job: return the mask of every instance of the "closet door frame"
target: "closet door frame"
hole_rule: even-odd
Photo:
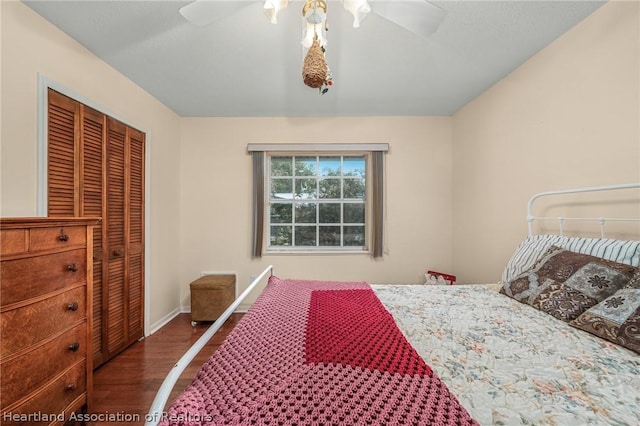
[[[38,74],[37,125],[37,195],[36,206],[37,216],[46,217],[48,206],[47,180],[48,130],[47,120],[48,116],[48,89],[54,90],[87,106],[103,113],[133,128],[138,129],[145,134],[144,171],[144,236],[144,249],[146,254],[150,253],[150,197],[151,143],[150,132],[145,129],[113,113],[103,106],[41,74]],[[151,335],[149,322],[150,314],[150,272],[149,255],[144,255],[144,337]]]

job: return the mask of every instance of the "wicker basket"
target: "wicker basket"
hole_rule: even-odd
[[[303,80],[306,85],[312,88],[321,88],[328,76],[328,69],[324,54],[320,45],[316,37],[314,40],[305,57],[302,72]]]

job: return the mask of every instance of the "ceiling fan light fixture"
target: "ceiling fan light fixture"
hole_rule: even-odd
[[[272,24],[277,24],[277,15],[280,10],[285,8],[288,6],[289,0],[265,0],[264,9]]]
[[[371,11],[371,8],[367,0],[340,0],[343,4],[344,8],[352,14],[354,18],[353,25],[354,28],[359,28],[360,22],[366,18]]]
[[[325,47],[327,43],[326,35],[327,5],[324,0],[307,0],[302,10],[302,22],[304,35],[301,44],[307,49],[311,48],[314,39],[317,39],[320,46]]]
[[[303,39],[301,41],[302,46],[307,49],[310,48],[315,38],[317,38],[318,42],[321,47],[325,47],[327,44],[327,40],[325,30],[324,23],[316,24],[309,23],[308,21],[303,21],[303,26],[306,26]]]

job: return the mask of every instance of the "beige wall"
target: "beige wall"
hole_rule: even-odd
[[[605,5],[511,74],[456,113],[453,118],[453,161],[455,172],[453,180],[454,243],[453,270],[459,274],[461,281],[491,282],[499,279],[502,267],[518,243],[526,234],[525,210],[528,197],[537,192],[556,189],[640,181],[640,2],[613,1]],[[623,208],[639,213],[638,201]]]
[[[1,182],[0,215],[5,216],[33,216],[37,214],[36,196],[37,188],[37,138],[38,78],[39,74],[100,107],[105,112],[146,132],[148,139],[149,178],[147,195],[150,207],[147,239],[150,244],[148,277],[150,285],[150,307],[149,318],[152,324],[158,321],[165,315],[179,307],[177,277],[179,205],[179,176],[177,162],[179,155],[179,117],[170,110],[20,2],[2,0],[0,4],[1,18],[2,85]]]
[[[182,120],[181,165],[181,256],[182,303],[188,305],[188,283],[204,271],[232,271],[237,273],[241,290],[248,285],[251,275],[257,275],[266,265],[273,264],[277,275],[284,277],[320,279],[367,280],[373,283],[424,283],[424,270],[430,267],[449,270],[451,266],[451,124],[449,117],[414,118],[371,117],[367,118],[202,118]],[[382,260],[374,260],[368,255],[271,255],[255,261],[250,258],[251,208],[251,158],[246,152],[247,143],[390,143],[390,150],[386,156],[387,214],[386,218],[387,252]]]

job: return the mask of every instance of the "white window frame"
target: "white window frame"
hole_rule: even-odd
[[[265,210],[264,214],[265,222],[264,232],[265,254],[292,253],[310,253],[314,254],[323,253],[370,253],[369,245],[370,239],[371,195],[370,174],[371,154],[367,151],[357,151],[349,152],[339,151],[335,152],[327,151],[299,151],[297,152],[265,152],[265,198],[264,202]],[[339,203],[342,207],[343,203],[364,203],[364,244],[356,246],[344,246],[344,237],[343,226],[357,226],[344,221],[341,207],[341,221],[335,225],[341,227],[341,246],[325,246],[319,245],[318,237],[316,233],[316,246],[271,246],[271,225],[278,226],[278,223],[271,224],[271,206],[274,202],[271,198],[271,157],[316,157],[317,163],[323,157],[340,157],[342,162],[345,157],[363,157],[365,162],[365,192],[363,200],[345,198],[333,199],[323,199],[319,197],[309,200],[317,205],[324,203]],[[291,217],[293,221],[282,226],[292,226],[292,241],[295,241],[295,228],[302,225],[295,225],[295,218]],[[307,177],[316,180],[317,184],[322,177],[320,170],[316,167],[316,175]],[[317,234],[320,225],[318,214],[316,214],[316,221],[308,226],[314,226]],[[292,204],[305,202],[302,200],[291,200]],[[296,176],[294,172],[292,179],[295,185]],[[340,180],[346,179],[342,174]],[[295,206],[292,214],[295,216]]]
[[[253,209],[252,218],[253,226],[251,255],[255,258],[271,254],[301,254],[308,253],[313,254],[328,253],[332,254],[355,253],[367,253],[376,258],[381,258],[386,252],[384,245],[384,218],[385,214],[384,175],[384,156],[389,150],[389,143],[368,143],[346,144],[337,143],[295,144],[247,144],[247,152],[253,155]],[[270,213],[269,198],[269,187],[270,177],[267,169],[268,156],[278,152],[282,155],[343,155],[368,155],[368,160],[366,166],[365,178],[367,187],[365,217],[366,230],[365,241],[365,250],[354,251],[352,248],[328,249],[324,247],[311,250],[299,248],[285,247],[274,250],[265,249],[270,221],[265,216]]]

